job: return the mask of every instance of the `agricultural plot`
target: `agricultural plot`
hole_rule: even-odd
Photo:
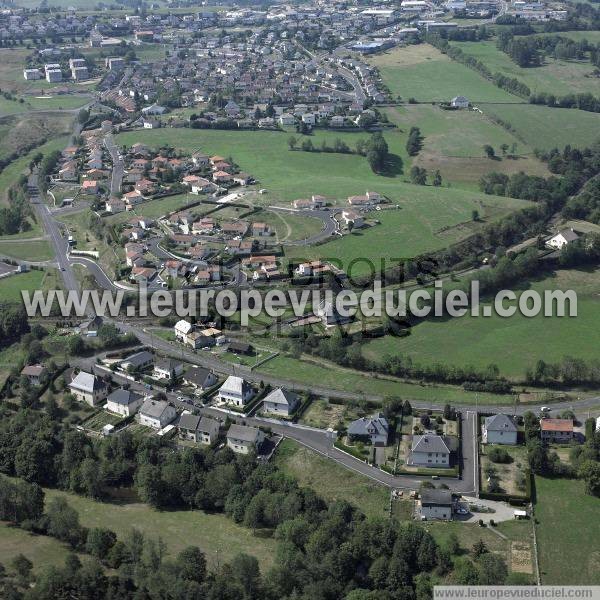
[[[457,95],[464,95],[474,102],[499,102],[520,103],[521,99],[499,88],[469,68],[452,60],[428,44],[421,44],[394,49],[368,59],[371,64],[379,68],[380,74],[394,96],[400,96],[404,101],[413,98],[419,102],[438,102],[449,101]]]
[[[481,107],[484,113],[509,125],[516,136],[525,142],[531,147],[546,150],[556,147],[561,148],[568,144],[581,148],[590,145],[599,140],[600,122],[600,114],[573,109],[552,108],[544,106],[528,105],[486,104]],[[549,123],[561,124],[559,127],[548,126]]]
[[[192,194],[179,194],[175,195],[148,201],[138,205],[131,211],[123,212],[106,218],[111,223],[121,223],[136,215],[156,219],[170,212],[175,211],[180,209],[188,204],[199,201],[199,197]]]
[[[497,316],[452,318],[445,320],[426,320],[412,328],[409,335],[405,337],[386,336],[367,342],[363,347],[363,354],[374,361],[386,355],[399,353],[411,356],[414,361],[425,364],[472,365],[477,368],[484,368],[492,362],[499,367],[501,374],[510,378],[523,379],[526,369],[540,359],[550,362],[560,361],[565,355],[586,359],[596,354],[597,342],[595,334],[600,300],[597,294],[600,271],[557,271],[554,275],[531,284],[531,288],[543,294],[544,290],[576,290],[578,297],[576,318],[563,317],[547,318],[542,315],[529,318],[518,313],[509,319]],[[555,339],[561,339],[563,343],[556,345]]]
[[[536,476],[535,480],[537,501],[535,507],[536,527],[541,579],[543,584],[586,585],[600,580],[600,553],[597,542],[600,536],[600,521],[597,517],[600,507],[600,499],[585,494],[583,481],[568,479],[550,479]]]
[[[545,57],[542,66],[538,67],[522,68],[512,61],[508,55],[497,48],[495,41],[482,41],[478,42],[452,42],[453,46],[458,47],[465,53],[478,59],[490,69],[492,73],[499,72],[508,77],[515,78],[527,85],[533,93],[545,92],[560,96],[572,93],[588,92],[596,95],[600,94],[600,80],[592,75],[594,68],[590,61],[561,60]]]
[[[101,432],[105,425],[116,425],[123,420],[123,417],[118,415],[101,410],[96,413],[84,421],[81,425],[86,429],[97,432]]]
[[[14,258],[36,262],[41,261],[47,261],[53,259],[53,251],[48,241],[40,240],[33,241],[29,240],[11,241],[8,242],[4,241],[0,244],[0,253],[7,256]]]
[[[28,272],[14,275],[0,279],[0,302],[21,303],[21,290],[28,290],[32,292],[37,289],[42,289],[42,283],[45,277],[44,271],[33,270]],[[0,252],[2,249],[2,245],[0,245]]]

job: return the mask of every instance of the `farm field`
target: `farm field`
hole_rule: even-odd
[[[554,275],[531,284],[531,289],[538,291],[560,289],[574,289],[578,295],[578,318],[547,318],[542,315],[530,319],[518,314],[509,319],[497,316],[472,318],[468,316],[440,321],[432,320],[424,321],[412,328],[410,335],[402,338],[387,336],[367,342],[363,347],[363,355],[375,361],[388,354],[405,354],[418,363],[429,364],[437,363],[484,368],[491,363],[497,364],[501,374],[512,378],[523,379],[526,369],[533,366],[539,358],[548,362],[559,361],[566,355],[587,359],[596,353],[597,343],[595,332],[600,301],[597,291],[600,280],[600,270],[590,271],[557,271]],[[565,339],[559,346],[553,342],[557,339]]]
[[[104,503],[56,490],[45,489],[47,501],[56,496],[66,498],[70,505],[78,511],[81,524],[87,527],[104,527],[112,529],[121,539],[133,526],[153,539],[160,535],[167,546],[167,554],[173,556],[189,545],[197,545],[205,554],[210,567],[229,560],[238,553],[243,552],[256,556],[263,570],[271,566],[276,546],[275,540],[254,535],[251,530],[238,525],[222,514],[210,514],[199,511],[157,511],[141,503]]]
[[[301,486],[311,487],[320,496],[329,501],[344,500],[357,507],[368,517],[386,517],[388,513],[389,495],[389,489],[322,456],[290,439],[285,439],[279,446],[274,459],[275,464],[284,472],[298,480]]]
[[[188,204],[199,201],[201,198],[192,194],[178,194],[175,195],[148,201],[138,205],[132,211],[123,212],[113,216],[105,217],[112,223],[121,223],[137,215],[155,219],[168,213],[179,209]],[[197,210],[201,210],[199,206]]]
[[[34,270],[28,272],[14,275],[6,278],[0,279],[0,302],[21,303],[21,290],[26,290],[33,291],[37,289],[42,289],[42,285],[46,275],[44,271]],[[3,248],[0,244],[0,250]]]
[[[600,580],[600,553],[597,542],[600,535],[600,522],[597,517],[600,507],[600,499],[585,494],[583,481],[568,479],[549,479],[537,476],[535,479],[537,500],[535,505],[536,531],[538,542],[541,579],[543,584],[555,584],[582,585],[596,583]]]
[[[600,114],[573,109],[552,108],[544,106],[528,105],[487,104],[481,107],[484,113],[495,119],[501,119],[504,123],[509,123],[517,136],[527,142],[531,147],[546,150],[556,147],[561,148],[568,144],[581,148],[592,144],[600,139]],[[560,123],[560,135],[555,127],[549,127],[548,123]]]
[[[425,44],[407,46],[403,48],[396,48],[373,57],[368,58],[369,63],[379,68],[380,74],[394,96],[399,96],[405,101],[412,97],[420,102],[432,102],[449,101],[457,95],[464,95],[472,102],[496,102],[521,103],[521,99],[499,88],[469,68],[452,60],[432,46]]]
[[[529,174],[544,176],[550,175],[545,165],[533,156],[533,149],[511,133],[482,114],[473,110],[447,111],[435,105],[406,105],[386,109],[389,118],[401,128],[419,127],[424,138],[423,147],[416,158],[412,158],[412,164],[426,168],[431,173],[439,169],[444,181],[449,181],[457,185],[478,189],[478,181],[484,174],[493,171],[509,174],[523,171]],[[495,149],[497,159],[491,160],[486,157],[483,147],[489,144]],[[515,153],[517,159],[510,159],[503,157],[501,146],[507,145],[510,153]],[[522,107],[509,105],[497,105],[510,107],[517,112]]]
[[[334,259],[343,261],[341,267],[345,269],[353,259],[360,258],[372,262],[377,270],[387,267],[401,259],[445,247],[472,234],[481,224],[472,221],[472,213],[476,209],[484,222],[493,221],[517,209],[526,207],[528,203],[515,199],[494,197],[468,191],[429,186],[411,186],[402,197],[396,200],[398,208],[390,208],[368,215],[380,222],[331,241],[316,247],[299,247],[290,249],[285,253],[291,257]],[[349,274],[358,275],[371,272],[369,264],[362,260],[354,266]]]
[[[29,241],[25,240],[12,241],[0,243],[0,254],[15,258],[34,262],[51,260],[53,257],[53,252],[49,242],[44,240]]]
[[[408,383],[397,380],[374,377],[369,374],[342,368],[332,363],[326,363],[321,358],[318,364],[280,355],[259,367],[257,371],[304,383],[315,385],[315,382],[326,387],[359,393],[372,400],[372,395],[397,395],[410,401],[430,401],[432,405],[450,403],[457,405],[485,404],[500,405],[510,403],[505,396],[488,393],[475,394],[458,387],[442,385],[424,385]]]
[[[467,42],[452,42],[451,45],[459,48],[465,53],[478,59],[494,73],[499,72],[508,77],[514,77],[529,86],[533,93],[547,92],[559,96],[571,93],[588,92],[598,96],[600,92],[600,80],[590,76],[594,68],[589,61],[575,61],[557,60],[546,57],[541,67],[522,68],[512,61],[509,56],[497,48],[495,40],[491,41]]]

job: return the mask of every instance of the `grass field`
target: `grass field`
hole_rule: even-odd
[[[164,215],[169,212],[177,210],[186,205],[199,200],[200,198],[192,194],[179,194],[145,202],[136,206],[134,210],[120,213],[114,216],[107,217],[111,223],[121,223],[131,218],[136,215],[155,219]]]
[[[394,49],[367,59],[370,64],[377,66],[384,81],[390,89],[394,96],[400,96],[404,101],[413,98],[421,102],[432,102],[449,101],[457,95],[464,95],[472,102],[522,102],[521,99],[497,87],[469,68],[453,61],[433,47],[427,44],[421,44]]]
[[[220,514],[210,514],[199,511],[186,511],[160,512],[140,503],[125,504],[103,503],[55,490],[46,490],[47,499],[59,496],[65,497],[71,506],[78,511],[81,524],[87,527],[105,527],[113,530],[122,539],[133,526],[152,538],[162,537],[168,548],[168,554],[173,555],[190,545],[196,545],[205,553],[209,565],[213,567],[229,560],[238,553],[243,552],[256,556],[263,570],[272,565],[276,544],[274,540],[253,535],[252,530],[237,525],[225,516]]]
[[[600,499],[585,494],[583,483],[578,480],[535,478],[537,501],[535,506],[536,528],[538,543],[541,578],[543,584],[566,584],[571,585],[598,584],[600,580],[600,549],[597,542],[600,537],[600,521],[598,517],[600,510]]]
[[[532,367],[539,358],[548,362],[559,361],[566,355],[587,359],[595,354],[597,347],[596,331],[600,299],[597,292],[600,281],[600,271],[557,271],[553,276],[531,284],[531,289],[539,291],[559,289],[573,289],[578,293],[577,317],[548,318],[541,315],[531,318],[516,314],[510,318],[503,318],[498,316],[473,318],[469,317],[440,320],[427,320],[413,327],[409,336],[403,338],[388,336],[367,342],[362,350],[366,357],[376,360],[387,354],[401,353],[411,356],[414,361],[426,364],[437,363],[484,368],[491,363],[497,364],[502,374],[510,377],[523,378],[528,367]],[[562,340],[560,344],[555,343],[558,338]]]
[[[0,243],[0,254],[14,258],[36,262],[51,260],[53,257],[53,252],[49,242],[43,240],[35,241],[26,241],[20,240]]]
[[[71,550],[66,545],[53,538],[29,533],[19,528],[0,522],[0,563],[9,568],[11,560],[19,554],[23,554],[34,563],[34,573],[37,573],[47,566],[63,566],[66,557]]]
[[[525,446],[502,446],[502,449],[506,451],[512,458],[514,462],[503,464],[491,462],[487,455],[490,449],[499,447],[495,445],[481,445],[482,450],[479,461],[480,465],[482,488],[483,491],[489,491],[487,478],[484,474],[487,467],[491,465],[495,469],[498,476],[499,484],[504,493],[523,496],[525,493],[523,489],[519,489],[517,485],[517,478],[519,473],[522,473],[527,463],[527,452]]]
[[[373,399],[373,395],[397,395],[410,401],[431,402],[432,405],[449,403],[470,405],[476,402],[476,395],[454,386],[434,385],[422,385],[402,382],[397,380],[385,379],[339,367],[331,363],[320,360],[320,364],[311,363],[280,355],[259,367],[258,371],[309,384],[317,382],[321,385],[332,388],[363,394],[365,398]],[[477,400],[480,404],[493,404],[497,405],[510,404],[506,396],[486,393],[478,393]]]
[[[453,46],[458,47],[465,53],[478,59],[494,73],[499,72],[508,77],[514,77],[529,86],[533,93],[545,92],[560,96],[572,93],[589,92],[595,95],[600,94],[600,79],[590,76],[594,68],[589,61],[577,61],[555,60],[551,58],[545,58],[542,66],[538,67],[524,68],[520,67],[510,59],[508,55],[498,49],[495,40],[490,41],[470,42],[452,42]]]
[[[61,150],[68,144],[68,137],[64,136],[53,139],[38,147],[16,160],[10,163],[5,169],[0,172],[0,204],[5,203],[7,191],[13,183],[17,181],[20,175],[28,171],[29,165],[33,156],[39,152],[46,154],[56,150]]]
[[[384,517],[388,516],[389,491],[386,487],[347,469],[331,460],[327,459],[289,439],[285,439],[280,445],[276,453],[274,462],[281,470],[297,479],[301,486],[312,487],[318,494],[328,501],[344,500],[356,506],[369,517]]]
[[[319,232],[322,227],[322,221],[318,219],[286,213],[271,211],[263,211],[251,216],[252,220],[266,223],[275,231],[276,239],[280,242],[288,242],[305,239]],[[220,213],[215,213],[216,217]]]
[[[33,270],[25,273],[13,275],[6,278],[0,279],[0,302],[21,302],[21,290],[28,290],[32,291],[38,289],[42,289],[42,284],[45,277],[44,271]]]
[[[399,208],[383,210],[371,216],[381,222],[365,229],[355,230],[347,236],[334,238],[331,242],[315,247],[296,247],[285,253],[292,257],[306,259],[321,258],[342,260],[341,268],[346,269],[351,260],[357,258],[370,260],[378,271],[383,265],[388,267],[404,258],[445,247],[472,234],[481,225],[472,221],[472,211],[476,209],[484,221],[490,222],[527,205],[524,201],[494,197],[457,189],[428,186],[410,186],[410,191],[401,199],[396,200]],[[352,268],[352,275],[361,275],[371,271],[368,263],[361,261]]]
[[[600,114],[573,109],[564,109],[541,106],[526,105],[487,104],[481,107],[485,113],[504,122],[509,123],[519,137],[526,141],[532,148],[549,149],[556,147],[561,148],[568,144],[581,148],[590,145],[600,139]],[[548,123],[560,123],[560,128],[548,127]]]

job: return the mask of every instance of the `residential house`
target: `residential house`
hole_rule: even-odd
[[[541,440],[545,443],[570,443],[573,439],[573,421],[569,419],[558,419],[546,418],[540,420],[540,432]]]
[[[241,425],[232,424],[227,433],[227,446],[237,453],[244,454],[248,454],[253,451],[258,449],[264,440],[264,434],[260,429]]]
[[[174,420],[177,414],[176,409],[166,401],[156,400],[150,398],[145,400],[139,412],[139,420],[140,424],[159,430],[165,427]]]
[[[420,507],[420,513],[422,518],[426,520],[452,520],[454,503],[451,490],[441,489],[431,489],[425,488],[421,490]]]
[[[389,428],[389,424],[382,412],[368,417],[362,417],[349,424],[347,432],[348,436],[351,441],[361,441],[370,443],[374,446],[385,446],[388,444]]]
[[[192,332],[194,328],[193,324],[187,321],[182,319],[177,322],[174,327],[175,338],[181,342],[185,342],[187,335]]]
[[[240,407],[244,406],[254,395],[255,391],[249,383],[240,377],[231,375],[226,380],[219,390],[218,397],[220,401]]]
[[[40,364],[34,365],[28,365],[23,368],[21,372],[21,375],[26,377],[32,385],[36,386],[40,385],[40,380],[42,376],[46,370],[44,366]]]
[[[126,205],[124,201],[120,199],[116,198],[111,198],[106,201],[105,208],[106,212],[114,214],[125,211],[126,209]]]
[[[579,239],[579,235],[572,229],[565,229],[555,235],[549,239],[546,243],[546,245],[552,248],[561,249],[568,244]]]
[[[453,108],[457,108],[461,109],[468,108],[470,103],[469,102],[468,98],[467,98],[463,96],[457,96],[452,99],[450,104]]]
[[[251,344],[244,342],[237,341],[233,340],[235,341],[230,342],[228,346],[228,351],[234,354],[251,355],[253,351],[253,348]]]
[[[199,434],[199,438],[198,441],[203,444],[210,445],[214,444],[218,439],[220,424],[216,419],[204,416],[200,420],[197,430]]]
[[[517,442],[517,428],[514,422],[510,416],[503,414],[496,414],[485,418],[483,424],[482,439],[483,443],[494,444],[515,445]]]
[[[290,391],[283,388],[276,388],[265,397],[263,401],[263,407],[264,411],[271,413],[288,416],[292,415],[295,411],[300,403],[300,399],[298,395]]]
[[[256,237],[257,236],[271,236],[271,230],[269,225],[263,222],[253,222],[252,225],[252,235]]]
[[[213,386],[217,383],[217,377],[211,370],[201,367],[191,366],[183,373],[183,380],[185,384],[194,388],[197,392],[201,392]]]
[[[127,357],[118,364],[121,370],[129,372],[137,372],[145,369],[151,366],[154,361],[154,356],[151,352],[143,350],[144,351],[137,352]]]
[[[423,435],[413,435],[410,456],[408,464],[417,466],[434,467],[450,467],[451,444],[449,438],[433,434],[425,434]]]
[[[110,412],[122,415],[124,417],[128,417],[133,415],[138,411],[144,400],[142,395],[130,390],[126,390],[122,388],[114,391],[107,397],[107,403],[105,408]]]
[[[152,376],[156,379],[174,381],[182,375],[184,366],[181,362],[168,358],[164,358],[156,361],[154,367]]]
[[[350,228],[351,227],[355,229],[361,228],[365,225],[363,216],[353,210],[344,210],[342,213],[342,218],[346,226]]]
[[[184,412],[180,417],[178,425],[179,435],[181,439],[195,442],[199,442],[199,435],[198,428],[201,418],[199,415],[194,415],[188,412]]]
[[[101,379],[90,373],[81,370],[73,379],[69,385],[70,393],[79,401],[87,403],[91,406],[95,406],[106,398],[107,394],[107,387]]]

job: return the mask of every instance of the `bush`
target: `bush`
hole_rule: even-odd
[[[494,447],[487,452],[488,459],[494,463],[507,464],[513,462],[511,455],[503,448],[498,447]]]

